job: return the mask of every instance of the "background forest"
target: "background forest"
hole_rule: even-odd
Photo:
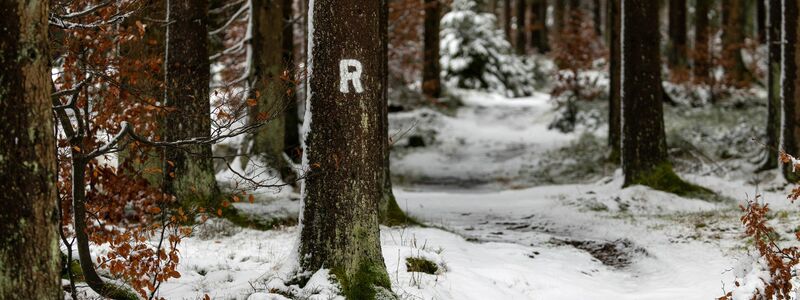
[[[800,147],[799,0],[75,0],[0,0],[0,189],[0,299],[670,299],[796,299],[800,259],[799,160]]]

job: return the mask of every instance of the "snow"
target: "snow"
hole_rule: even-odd
[[[390,133],[393,137],[392,168],[398,205],[428,227],[381,227],[382,252],[393,290],[403,299],[714,299],[732,290],[736,299],[748,299],[766,276],[763,262],[746,251],[738,206],[758,194],[776,212],[769,222],[789,238],[799,219],[797,207],[785,199],[790,189],[777,171],[754,174],[759,147],[750,140],[761,135],[765,114],[762,91],[743,94],[741,109],[721,104],[710,107],[665,107],[665,123],[674,167],[685,180],[711,189],[725,199],[714,201],[686,198],[640,186],[621,188],[623,179],[618,167],[605,161],[606,150],[605,103],[579,103],[582,113],[599,116],[597,120],[582,119],[571,134],[547,129],[557,114],[549,94],[535,92],[526,97],[510,98],[494,93],[452,88],[448,90],[464,105],[451,110],[422,108],[390,114]],[[300,225],[261,231],[237,227],[228,221],[211,218],[180,243],[180,277],[162,284],[158,296],[168,299],[200,299],[207,294],[213,299],[342,299],[327,270],[318,270],[303,288],[290,281],[298,270],[297,244]],[[244,215],[256,219],[292,218],[301,215],[303,190],[259,188],[252,192],[255,202],[232,204]],[[221,170],[216,177],[224,189],[237,187],[237,173],[255,176],[256,181],[270,181],[274,172],[255,159],[244,164],[238,159],[230,164],[234,170]],[[406,258],[424,258],[439,268],[434,274],[407,271]],[[311,122],[311,106],[307,104],[303,131],[306,135]],[[108,247],[93,247],[95,257],[106,252]],[[421,139],[425,146],[412,146],[411,138]],[[84,294],[92,294],[85,285],[78,285]],[[736,279],[742,284],[734,289]]]

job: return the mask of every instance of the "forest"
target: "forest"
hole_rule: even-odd
[[[736,300],[797,299],[800,283],[800,173],[800,0],[0,0],[0,190],[0,246],[0,299],[120,300],[185,299],[285,300],[290,299],[404,300],[567,299],[703,299]]]

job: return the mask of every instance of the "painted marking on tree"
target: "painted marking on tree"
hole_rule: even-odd
[[[360,93],[364,92],[364,90],[361,83],[362,65],[360,61],[353,59],[344,59],[340,61],[340,93],[350,93],[350,82],[352,82],[356,93]]]

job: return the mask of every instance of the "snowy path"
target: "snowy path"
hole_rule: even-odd
[[[457,256],[452,259],[470,270],[485,270],[500,277],[494,277],[499,290],[515,291],[520,295],[512,299],[710,299],[721,295],[721,281],[731,282],[733,274],[724,272],[736,263],[722,250],[732,245],[724,239],[734,237],[737,231],[728,220],[706,219],[702,229],[695,223],[672,219],[674,212],[694,214],[721,208],[703,201],[684,199],[638,187],[620,191],[614,181],[608,184],[553,186],[495,193],[460,194],[427,192],[399,192],[398,199],[411,213],[430,224],[451,230],[477,243],[474,247],[483,250],[464,262]],[[461,248],[448,252],[448,247],[469,247],[454,243],[442,245],[444,260],[449,262],[449,252],[461,252]],[[468,294],[453,299],[501,299]],[[607,203],[608,210],[593,209],[586,204]],[[469,286],[493,285],[493,280],[482,282],[463,282]],[[638,210],[636,207],[661,207],[661,213]],[[431,238],[427,242],[436,247],[442,240]],[[458,281],[460,276],[445,273],[444,277],[456,277],[451,281]],[[626,205],[629,211],[623,212],[618,209]],[[465,285],[452,283],[455,288]]]

